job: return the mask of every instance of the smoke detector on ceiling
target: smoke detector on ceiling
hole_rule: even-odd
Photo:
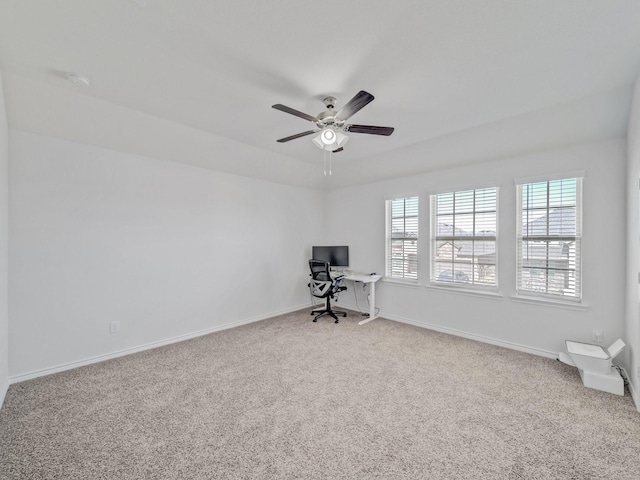
[[[78,74],[74,73],[68,73],[67,75],[67,79],[72,83],[78,86],[84,87],[88,87],[89,86],[91,82],[89,78],[83,75]]]

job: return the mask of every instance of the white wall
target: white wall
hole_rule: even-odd
[[[563,349],[565,339],[591,341],[593,329],[603,329],[605,344],[625,335],[624,309],[625,275],[625,196],[626,146],[623,139],[600,143],[440,171],[415,176],[333,191],[327,196],[328,230],[337,233],[325,241],[339,243],[348,242],[351,248],[351,266],[353,270],[384,272],[385,196],[417,194],[421,196],[421,287],[407,286],[382,281],[378,283],[376,303],[386,317],[453,332],[545,355],[551,355]],[[510,297],[515,294],[515,268],[516,202],[514,179],[531,176],[584,170],[583,257],[583,302],[590,306],[584,311],[517,302]],[[499,280],[501,297],[497,299],[452,293],[426,288],[429,260],[428,197],[430,193],[490,185],[499,186]],[[351,302],[348,292],[341,298],[346,303]]]
[[[16,380],[151,343],[261,318],[309,305],[309,295],[306,287],[308,248],[320,234],[323,194],[317,191],[277,184],[11,130],[9,134],[11,186],[10,192],[9,293],[10,376]],[[120,321],[120,333],[109,334],[109,322]]]
[[[89,146],[11,130],[9,134],[11,184],[9,208],[9,294],[12,300],[9,306],[9,376],[17,380],[200,331],[212,330],[306,306],[309,300],[306,284],[310,244],[350,244],[352,270],[384,272],[384,198],[394,195],[419,194],[422,198],[422,287],[408,287],[380,281],[377,302],[385,316],[543,354],[560,351],[565,339],[590,340],[592,329],[603,329],[606,343],[638,332],[625,317],[625,201],[626,145],[622,139],[447,170],[322,193]],[[584,170],[584,302],[590,306],[584,311],[515,302],[510,298],[515,292],[515,178],[577,170]],[[483,185],[500,186],[500,299],[446,293],[425,288],[428,259],[428,193],[472,187]],[[121,332],[109,335],[107,326],[113,319],[121,322]],[[354,306],[350,291],[339,302]],[[627,358],[625,366],[638,362]]]
[[[2,78],[0,75],[0,407],[2,404],[9,384],[8,321],[8,197],[8,130],[2,83]]]
[[[628,371],[630,384],[638,409],[640,409],[640,391],[638,371],[640,367],[640,276],[640,197],[639,193],[640,169],[640,78],[636,82],[629,123],[627,139],[628,160],[627,173],[627,248],[626,333],[628,341],[629,358]]]

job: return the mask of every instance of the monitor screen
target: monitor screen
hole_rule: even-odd
[[[312,259],[328,261],[331,267],[349,267],[349,246],[312,246]]]

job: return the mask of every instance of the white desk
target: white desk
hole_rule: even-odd
[[[381,275],[371,275],[363,273],[354,272],[344,273],[331,271],[331,274],[334,278],[344,274],[344,280],[355,282],[359,282],[367,284],[370,284],[369,313],[369,317],[359,322],[358,325],[363,325],[377,318],[375,307],[375,284],[381,277]]]

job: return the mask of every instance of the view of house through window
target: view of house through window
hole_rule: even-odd
[[[386,276],[394,278],[417,280],[418,276],[418,211],[419,201],[418,196],[386,200],[387,219],[386,226],[387,231],[386,240]]]
[[[478,189],[437,194],[431,196],[432,214],[431,282],[446,284],[466,284],[470,286],[497,286],[496,260],[497,230],[497,188]]]
[[[559,296],[577,299],[581,298],[580,265],[581,223],[581,178],[569,178],[518,185],[517,290],[522,293]]]

